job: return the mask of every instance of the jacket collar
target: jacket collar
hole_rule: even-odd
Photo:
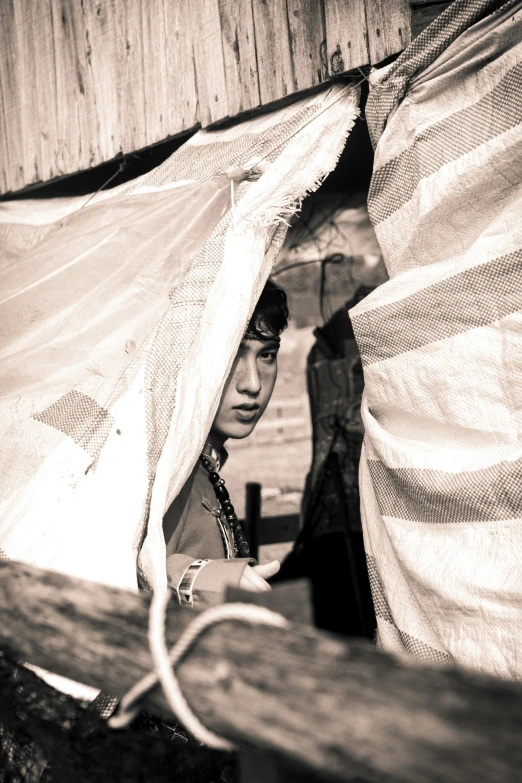
[[[226,462],[228,458],[228,454],[225,448],[222,448],[221,453],[216,450],[210,443],[206,442],[203,447],[202,452],[213,463],[215,471],[219,471],[223,467]]]

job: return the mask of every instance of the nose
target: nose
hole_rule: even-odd
[[[261,380],[256,359],[254,356],[245,356],[240,360],[236,373],[236,388],[239,393],[246,393],[252,396],[257,396],[261,390]]]

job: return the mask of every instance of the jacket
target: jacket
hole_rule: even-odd
[[[176,594],[180,603],[192,606],[206,607],[223,603],[227,586],[238,586],[245,567],[249,561],[245,558],[235,558],[233,536],[209,481],[207,471],[198,460],[188,480],[165,514],[163,521],[163,527],[167,553],[166,561],[168,584]],[[205,452],[219,471],[220,464],[226,460],[226,452],[222,455],[207,447]]]

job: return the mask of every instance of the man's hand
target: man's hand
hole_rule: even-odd
[[[271,590],[271,586],[265,580],[275,575],[280,570],[280,565],[279,561],[275,560],[265,564],[252,567],[247,565],[244,570],[239,585],[240,589],[259,592]]]

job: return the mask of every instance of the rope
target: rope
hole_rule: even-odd
[[[166,610],[172,594],[171,590],[154,593],[150,607],[148,639],[154,666],[154,671],[148,674],[134,686],[121,700],[118,713],[109,718],[109,727],[117,729],[126,727],[136,716],[139,710],[135,703],[160,681],[165,697],[172,711],[189,732],[206,745],[213,748],[229,750],[233,748],[232,744],[215,734],[204,726],[192,710],[185,698],[173,669],[187,653],[201,634],[208,628],[224,621],[237,620],[254,624],[262,624],[286,629],[289,623],[284,617],[264,607],[242,603],[225,604],[208,609],[195,617],[169,652],[165,637]]]

